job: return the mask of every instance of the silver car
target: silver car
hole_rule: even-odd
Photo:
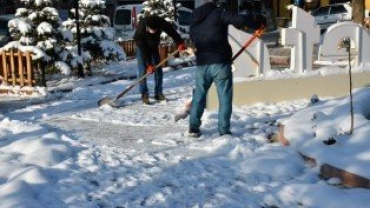
[[[345,21],[350,21],[352,18],[352,8],[349,3],[344,3],[340,4],[332,4],[327,6],[323,6],[316,9],[312,14],[314,16],[317,23],[321,28],[321,30],[325,30],[331,25],[338,22]]]

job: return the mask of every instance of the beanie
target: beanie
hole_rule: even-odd
[[[147,18],[147,26],[152,29],[155,30],[159,29],[160,25],[160,17],[153,15],[149,16]]]

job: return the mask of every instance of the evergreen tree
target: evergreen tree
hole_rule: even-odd
[[[98,60],[102,61],[113,60],[125,60],[126,56],[122,48],[118,44],[114,42],[114,30],[111,26],[109,17],[105,15],[102,15],[105,5],[103,1],[97,0],[79,0],[79,15],[80,25],[81,41],[82,49],[90,54],[92,60]],[[68,20],[64,25],[67,29],[73,32],[75,43],[76,41],[77,31],[75,21]],[[73,8],[70,13],[71,19],[76,19],[76,13]],[[86,63],[86,56],[85,55],[83,58]]]
[[[67,53],[65,47],[67,38],[62,35],[61,28],[61,22],[57,10],[54,8],[51,0],[22,0],[22,5],[25,6],[16,10],[15,19],[11,20],[11,21],[9,30],[14,41],[19,41],[20,46],[33,46],[42,50],[45,54],[42,59],[42,63],[45,68],[47,73],[54,69],[56,69],[53,64],[54,63],[62,60],[60,54]],[[68,70],[64,70],[66,73]]]
[[[174,21],[174,14],[175,8],[174,8],[172,0],[148,0],[143,3],[144,9],[143,7],[143,11],[144,11],[142,15],[145,17],[146,16],[152,15],[156,15],[163,18],[167,21],[171,23],[175,22]]]

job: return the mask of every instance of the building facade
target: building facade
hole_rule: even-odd
[[[287,10],[286,7],[291,4],[294,4],[294,0],[274,0],[273,3],[273,13],[275,13],[275,17],[291,18],[290,17],[290,11]],[[340,3],[344,3],[352,0],[304,0],[304,9],[308,11],[310,10],[314,10],[316,8],[320,6],[325,6],[331,4]],[[365,10],[370,11],[370,0],[365,0]]]

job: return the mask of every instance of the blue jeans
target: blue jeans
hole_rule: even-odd
[[[151,63],[145,63],[142,53],[138,47],[137,49],[137,56],[136,54],[138,65],[138,70],[139,72],[138,76],[141,77],[145,75],[146,73],[146,66],[147,64],[151,64],[155,67],[160,61],[159,53],[158,52],[151,55]],[[154,75],[155,87],[154,91],[156,95],[163,92],[163,86],[162,88],[163,82],[163,69],[160,67],[158,67],[155,72]],[[144,79],[139,86],[141,95],[142,94],[148,94],[148,89],[146,79]]]
[[[230,133],[230,121],[232,110],[233,84],[232,73],[230,64],[212,64],[210,65],[198,66],[196,73],[196,85],[194,91],[193,90],[192,107],[190,113],[190,130],[195,131],[199,131],[201,124],[201,118],[204,112],[206,105],[206,97],[209,89],[214,82],[217,89],[219,103],[218,116],[218,130],[220,135],[226,134]]]

